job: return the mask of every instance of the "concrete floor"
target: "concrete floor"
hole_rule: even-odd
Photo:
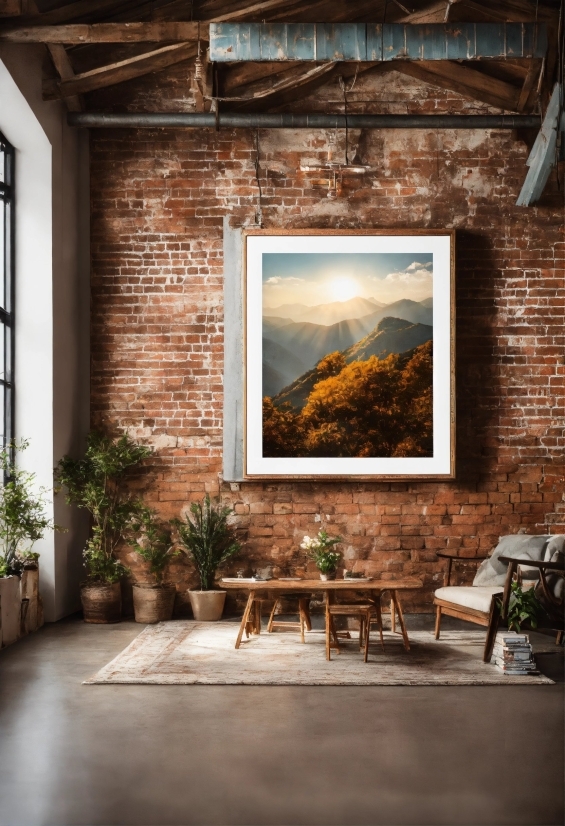
[[[142,629],[132,621],[113,626],[88,626],[75,619],[53,624],[0,653],[0,825],[5,826],[153,826],[298,824],[455,826],[469,824],[550,826],[563,823],[563,686],[423,687],[90,686],[80,683],[124,648]],[[560,674],[559,655],[545,655],[543,668]]]

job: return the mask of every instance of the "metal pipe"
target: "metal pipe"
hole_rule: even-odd
[[[342,114],[240,113],[145,113],[102,113],[90,112],[84,113],[68,112],[67,121],[70,126],[93,128],[152,128],[156,127],[177,128],[288,128],[295,129],[310,128],[314,129],[325,128],[412,129],[501,129],[540,128],[539,116],[523,115],[393,115],[352,114],[347,116]]]

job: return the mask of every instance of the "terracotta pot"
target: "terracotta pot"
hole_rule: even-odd
[[[213,591],[189,591],[189,596],[194,617],[195,620],[204,622],[209,621],[217,621],[221,618],[225,601],[226,591],[211,590]]]
[[[335,580],[336,578],[336,571],[325,573],[320,572],[320,579],[323,581],[328,581]]]
[[[17,576],[0,577],[0,645],[3,647],[13,643],[20,637],[21,609],[21,603],[20,580]]]
[[[83,610],[84,621],[88,623],[106,624],[107,623],[116,623],[121,621],[121,593],[120,582],[110,584],[88,584],[81,587],[81,599]]]
[[[133,598],[135,622],[149,624],[170,620],[172,616],[176,591],[175,587],[169,586],[156,587],[135,585],[133,587]]]

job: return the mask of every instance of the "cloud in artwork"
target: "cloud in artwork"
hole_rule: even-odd
[[[266,280],[265,284],[271,286],[289,285],[304,282],[304,278],[293,277],[289,277],[285,278],[278,276],[274,276]]]
[[[391,273],[386,276],[386,281],[394,283],[401,283],[407,285],[418,285],[431,284],[432,278],[432,262],[424,264],[417,262],[413,262],[403,270]]]

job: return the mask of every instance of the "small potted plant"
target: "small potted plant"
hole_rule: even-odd
[[[176,590],[174,586],[166,586],[163,581],[165,570],[172,558],[178,555],[180,551],[175,551],[172,540],[172,534],[170,526],[159,518],[153,510],[145,506],[141,506],[131,522],[127,541],[148,565],[152,582],[146,583],[136,582],[133,587],[133,597],[135,621],[147,624],[170,620],[172,616]]]
[[[189,590],[189,596],[195,620],[202,621],[216,621],[220,619],[223,611],[226,592],[214,589],[214,581],[217,568],[240,551],[241,546],[236,538],[235,529],[228,522],[229,515],[233,512],[232,508],[213,502],[207,494],[201,503],[197,502],[190,505],[190,513],[186,514],[185,519],[172,521],[177,530],[182,550],[191,557],[196,567],[200,582],[200,590]]]
[[[13,442],[0,452],[0,470],[4,477],[4,483],[0,487],[0,644],[4,646],[15,642],[21,634],[21,590],[20,579],[25,567],[34,568],[34,578],[38,577],[37,555],[31,551],[34,542],[42,538],[47,530],[56,528],[53,522],[45,513],[47,489],[41,488],[35,493],[35,474],[17,468],[15,458],[17,452],[27,449],[28,441],[22,441],[17,444]],[[37,582],[34,591],[38,602]],[[26,589],[25,598],[30,599]]]
[[[149,449],[136,443],[127,435],[116,438],[94,431],[88,435],[85,455],[78,460],[66,455],[59,461],[55,473],[58,483],[67,489],[67,504],[74,504],[89,511],[92,521],[91,536],[86,545],[83,554],[86,571],[86,580],[81,587],[81,598],[85,622],[93,623],[106,623],[119,622],[121,618],[121,593],[120,580],[128,571],[116,557],[116,552],[134,516],[139,512],[140,506],[139,500],[131,496],[125,488],[126,475],[133,469],[137,468],[150,453]]]
[[[330,537],[324,529],[321,529],[316,537],[311,538],[307,535],[304,537],[300,547],[307,551],[308,557],[314,561],[320,572],[320,579],[324,581],[335,579],[337,568],[341,559],[341,553],[331,549],[342,541],[342,537]]]

